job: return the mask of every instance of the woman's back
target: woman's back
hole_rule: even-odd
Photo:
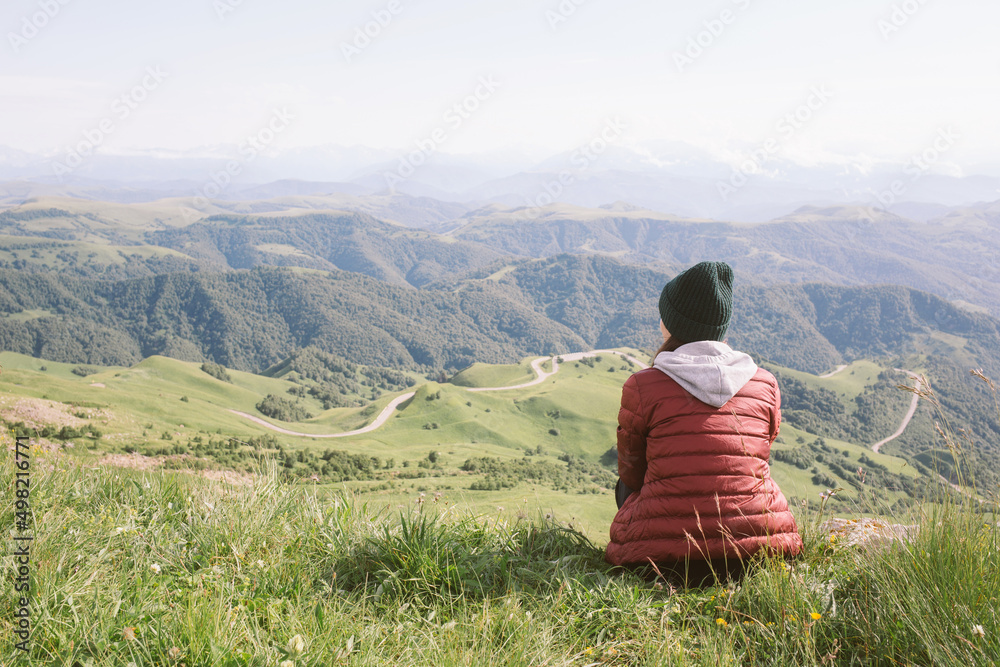
[[[624,384],[618,431],[619,475],[626,486],[639,490],[627,499],[612,524],[607,559],[614,564],[700,560],[747,556],[762,550],[784,555],[797,555],[802,544],[787,501],[770,475],[768,459],[780,422],[780,396],[775,377],[726,345],[715,341],[691,344],[657,356],[655,367],[636,373]]]

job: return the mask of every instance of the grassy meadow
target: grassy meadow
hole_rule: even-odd
[[[300,437],[275,432],[230,411],[238,410],[290,431],[318,435],[340,433],[368,425],[397,394],[387,393],[363,408],[324,408],[308,395],[299,400],[315,417],[302,422],[283,422],[260,415],[255,406],[266,394],[285,395],[295,378],[279,367],[267,376],[229,370],[229,383],[201,371],[200,364],[153,356],[129,368],[88,368],[86,377],[79,376],[79,365],[55,363],[6,352],[0,354],[0,415],[10,424],[21,420],[39,406],[50,406],[57,422],[95,425],[102,437],[78,437],[70,454],[88,462],[109,455],[136,452],[162,465],[165,458],[199,457],[192,448],[202,440],[232,438],[238,443],[267,436],[285,450],[319,453],[334,450],[379,458],[378,475],[316,484],[320,493],[359,493],[371,506],[398,509],[437,494],[441,502],[481,512],[507,511],[513,515],[560,513],[591,539],[606,540],[607,528],[616,511],[612,494],[616,419],[622,382],[638,368],[616,355],[562,363],[559,372],[537,385],[514,390],[473,391],[469,388],[513,386],[534,378],[529,358],[512,365],[475,364],[457,374],[453,382],[440,384],[415,375],[414,396],[399,406],[384,425],[369,433],[337,438]],[[820,460],[805,470],[772,458],[772,475],[792,502],[818,503],[819,494],[830,488],[813,480],[817,473],[836,480],[836,471]],[[865,446],[826,438],[842,466],[854,470],[873,460],[895,474],[917,477],[918,473],[901,458],[873,453]],[[812,386],[822,386],[848,397],[861,392],[878,374],[880,367],[862,360],[826,379],[798,372]],[[881,488],[879,500],[865,499],[849,486],[836,498],[834,512],[846,516],[883,512],[906,494],[892,488]],[[774,451],[792,450],[818,437],[785,424]],[[503,470],[468,470],[467,460],[486,457],[501,461]],[[227,469],[225,461],[200,460],[196,469]],[[592,467],[577,474],[565,473],[574,459]],[[94,419],[80,420],[72,416],[81,409],[94,410]],[[174,460],[169,466],[184,468],[187,464]],[[119,456],[114,463],[135,463]],[[643,357],[638,350],[622,350]]]
[[[76,456],[35,446],[31,450],[30,654],[15,649],[13,594],[0,597],[0,662],[5,665],[196,666],[451,665],[994,665],[1000,658],[1000,554],[995,517],[986,522],[974,506],[943,502],[922,507],[914,540],[866,547],[850,546],[819,527],[822,515],[811,510],[798,516],[807,549],[796,561],[760,560],[740,583],[685,589],[650,572],[616,569],[603,562],[603,548],[568,523],[568,511],[519,517],[509,510],[482,513],[428,499],[399,510],[380,508],[351,493],[325,494],[315,487],[283,484],[274,467],[260,469],[252,485],[230,485],[179,472],[86,467]],[[2,487],[13,488],[14,466],[0,468]],[[6,502],[1,517],[6,526],[14,525],[13,506]],[[13,557],[1,564],[8,582],[16,577]]]
[[[228,410],[252,413],[263,395],[284,393],[294,378],[275,371],[274,377],[229,371],[230,381],[219,380],[193,364],[156,356],[129,368],[88,368],[5,353],[0,354],[0,414],[9,426],[77,428],[75,438],[33,437],[30,458],[30,654],[16,648],[16,599],[11,586],[0,603],[0,663],[67,666],[476,665],[993,665],[1000,659],[1000,561],[996,517],[970,496],[941,493],[892,516],[897,491],[882,489],[878,500],[846,487],[820,503],[811,471],[772,458],[773,474],[792,501],[807,550],[795,561],[761,559],[742,582],[685,588],[650,571],[609,567],[602,555],[614,509],[612,444],[621,385],[634,369],[617,355],[565,364],[543,383],[516,390],[472,392],[467,388],[525,381],[531,358],[503,368],[475,365],[463,372],[465,386],[423,380],[380,429],[353,437],[325,439],[277,434]],[[379,461],[368,474],[335,482],[289,476],[289,462],[333,449]],[[314,419],[280,426],[319,435],[365,426],[395,396],[386,394],[367,407],[317,410]],[[900,475],[917,475],[901,458],[875,454],[861,445],[825,439],[832,456],[814,467],[824,472],[869,461]],[[879,369],[860,361],[830,378],[802,377],[846,396],[863,391]],[[836,515],[857,518],[882,514],[881,522],[856,533],[833,532],[823,522]],[[232,458],[241,444],[263,436],[287,458]],[[0,467],[0,484],[13,495],[15,471],[11,434],[1,432],[9,463]],[[776,455],[817,438],[784,424]],[[912,541],[885,540],[890,522],[915,526]],[[8,581],[16,581],[18,567],[11,552],[1,566]],[[215,440],[228,442],[227,459],[204,447]],[[13,502],[4,504],[2,521],[13,528],[16,516]],[[218,478],[232,460],[237,476]]]

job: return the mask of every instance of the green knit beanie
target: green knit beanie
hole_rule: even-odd
[[[667,283],[660,296],[659,309],[662,321],[670,334],[685,342],[711,340],[720,341],[724,339],[732,315],[732,294],[733,272],[731,267],[723,262],[702,262],[686,270]]]

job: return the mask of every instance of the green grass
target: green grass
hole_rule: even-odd
[[[610,490],[600,484],[559,490],[547,484],[524,481],[509,489],[489,491],[471,489],[484,475],[460,470],[466,459],[488,456],[514,462],[542,448],[535,460],[566,466],[555,458],[565,454],[598,463],[613,445],[621,387],[629,372],[616,355],[606,355],[592,368],[578,361],[561,364],[559,372],[542,383],[525,389],[473,393],[458,385],[420,381],[413,399],[403,404],[381,428],[365,434],[331,440],[277,434],[230,412],[229,408],[257,415],[255,405],[267,394],[285,395],[290,383],[285,379],[230,370],[232,383],[220,381],[200,370],[200,364],[153,356],[130,368],[105,368],[83,379],[70,371],[78,365],[49,362],[10,353],[0,353],[0,402],[7,404],[19,397],[101,406],[108,415],[95,424],[105,436],[87,445],[97,454],[122,451],[126,447],[149,454],[178,446],[189,447],[194,438],[234,437],[243,442],[255,436],[272,435],[289,451],[330,449],[376,457],[391,465],[379,468],[378,479],[329,484],[324,487],[362,491],[373,507],[411,506],[420,493],[442,492],[450,503],[493,514],[499,506],[509,513],[555,511],[575,518],[575,526],[596,540],[604,535],[615,508]],[[299,399],[316,417],[302,423],[269,422],[304,433],[337,433],[365,426],[396,394],[386,394],[366,408],[339,408],[326,411],[312,398]],[[815,502],[826,487],[813,484],[813,469],[803,470],[772,459],[772,475],[789,499]],[[917,477],[917,472],[902,459],[874,453],[863,446],[827,439],[827,444],[848,454],[841,463],[855,471],[864,455],[896,473]],[[497,366],[475,365],[466,372],[477,385],[526,381],[529,358],[517,365]],[[878,505],[863,501],[847,484],[835,503],[840,514],[881,512],[904,494],[889,490]],[[875,379],[878,369],[860,362],[833,378],[809,382],[839,382],[860,392],[863,379]],[[817,437],[784,424],[776,450],[793,449]],[[442,454],[433,468],[418,467],[431,451]],[[836,479],[833,469],[817,462],[815,472]],[[871,478],[869,488],[879,488],[877,479]],[[407,478],[417,471],[424,477]],[[614,459],[606,461],[613,471]]]
[[[502,365],[479,363],[475,363],[455,374],[450,381],[454,385],[465,387],[497,387],[521,384],[532,380],[537,377],[529,364],[538,357],[528,357],[518,364]]]
[[[183,474],[83,468],[75,455],[31,451],[31,665],[276,665],[289,659],[295,667],[327,665],[993,665],[1000,661],[1000,548],[994,516],[987,523],[974,507],[945,503],[924,505],[917,517],[921,528],[913,542],[866,550],[829,541],[816,513],[797,514],[807,549],[795,563],[764,560],[739,585],[677,590],[604,563],[603,547],[569,526],[565,514],[519,518],[503,513],[482,514],[428,500],[396,511],[378,511],[356,496],[282,484],[273,469],[263,470],[252,487],[232,487]],[[29,664],[14,647],[15,598],[10,592],[0,599],[0,664]],[[0,486],[13,488],[14,466],[0,467]],[[5,502],[0,517],[4,526],[14,526],[14,505]],[[15,578],[13,557],[0,564],[7,582]]]
[[[813,389],[825,389],[835,392],[850,413],[857,407],[854,398],[863,392],[866,386],[873,384],[877,381],[879,375],[885,368],[867,360],[858,360],[848,365],[842,370],[828,378],[822,378],[816,375],[768,363],[768,368],[775,368],[783,374],[801,381]]]

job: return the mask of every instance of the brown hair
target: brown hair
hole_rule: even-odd
[[[660,353],[665,351],[672,352],[681,346],[687,344],[687,341],[684,341],[673,335],[670,335],[668,339],[660,346],[654,354],[650,363],[652,365],[659,354]]]

